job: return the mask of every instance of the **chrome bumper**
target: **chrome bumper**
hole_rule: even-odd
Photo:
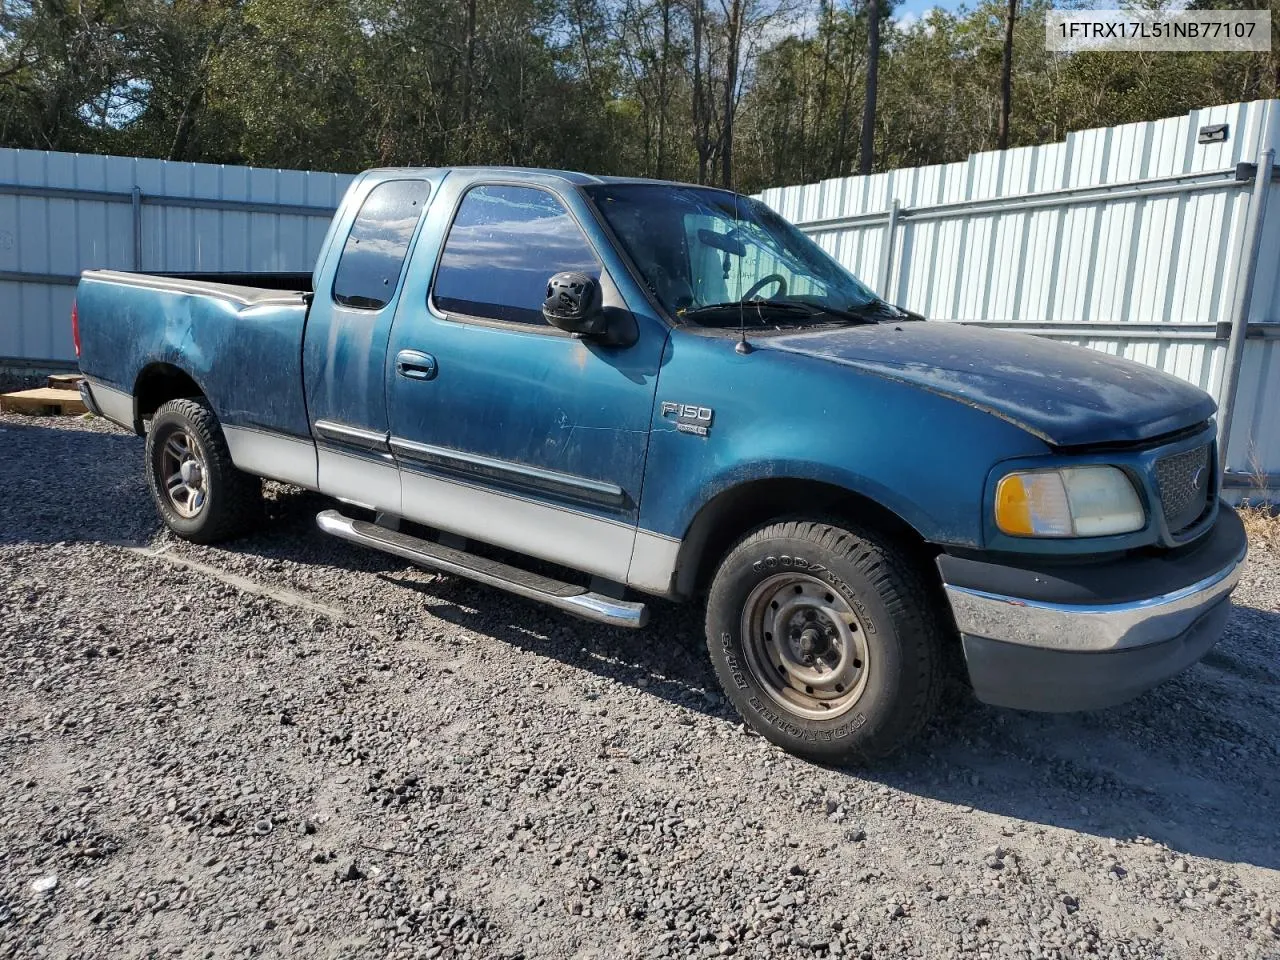
[[[1210,531],[1193,548],[1163,554],[1133,554],[1106,561],[1064,565],[1032,560],[1019,567],[968,557],[941,555],[937,562],[960,636],[970,681],[976,698],[992,705],[1039,711],[1069,711],[1098,709],[1126,702],[1193,665],[1220,640],[1230,616],[1229,594],[1239,581],[1248,546],[1242,523],[1232,509],[1222,506]]]
[[[1166,641],[1182,635],[1208,610],[1229,596],[1240,578],[1247,551],[1243,548],[1228,565],[1195,583],[1148,598],[1120,603],[1061,604],[1000,595],[972,588],[944,585],[960,633],[1020,645],[1064,652],[1103,652],[1123,650]]]

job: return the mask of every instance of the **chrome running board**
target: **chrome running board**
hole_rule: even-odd
[[[398,556],[423,567],[457,575],[537,601],[590,620],[626,628],[641,628],[648,622],[648,608],[642,603],[619,600],[589,591],[587,588],[540,575],[510,565],[364,521],[351,519],[335,510],[327,510],[317,514],[317,524],[322,531],[350,542]]]

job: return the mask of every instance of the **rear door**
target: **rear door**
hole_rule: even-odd
[[[656,380],[667,331],[633,289],[626,295],[616,279],[625,272],[577,191],[554,180],[509,182],[454,173],[434,204],[391,335],[390,359],[398,365],[390,381],[391,448],[402,473],[403,515],[424,523],[621,581],[625,581],[633,547]],[[550,276],[563,270],[586,273],[601,280],[605,305],[631,312],[639,335],[629,347],[606,347],[569,336],[545,323],[540,311]],[[434,274],[432,290],[417,280]]]
[[[304,342],[303,365],[310,427],[317,445],[319,490],[341,499],[398,514],[400,507],[400,481],[388,444],[389,422],[386,385],[386,353],[398,294],[409,251],[438,176],[371,174],[353,186],[334,231],[346,240],[331,244],[327,261],[319,266]]]

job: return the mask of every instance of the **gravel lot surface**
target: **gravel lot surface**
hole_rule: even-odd
[[[1280,939],[1280,556],[1255,551],[1227,636],[1202,665],[1130,705],[1093,715],[1043,716],[988,709],[958,695],[917,746],[875,770],[829,770],[791,758],[744,730],[717,694],[695,608],[661,608],[643,633],[609,630],[323,537],[312,521],[323,499],[276,486],[262,534],[223,548],[197,548],[162,533],[144,487],[141,441],[99,421],[2,417],[0,431],[0,957],[583,957],[1278,957]]]

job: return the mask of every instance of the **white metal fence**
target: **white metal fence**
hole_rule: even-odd
[[[1253,244],[1248,236],[1258,164],[1280,145],[1280,100],[1211,107],[1179,118],[1072,133],[1062,143],[972,155],[967,161],[765,190],[761,199],[795,223],[886,298],[935,319],[987,325],[1048,336],[1137,360],[1183,378],[1218,396],[1221,403],[1233,321],[1246,334],[1227,458],[1232,484],[1248,484],[1247,474],[1270,474],[1269,487],[1280,483],[1280,190],[1263,191],[1261,227]],[[1227,124],[1225,141],[1199,143],[1202,126]],[[1249,264],[1257,264],[1250,297],[1241,300]]]
[[[349,175],[174,162],[136,158],[0,149],[0,357],[37,362],[74,360],[68,317],[79,271],[92,268],[156,271],[311,271],[332,214],[351,179]]]

